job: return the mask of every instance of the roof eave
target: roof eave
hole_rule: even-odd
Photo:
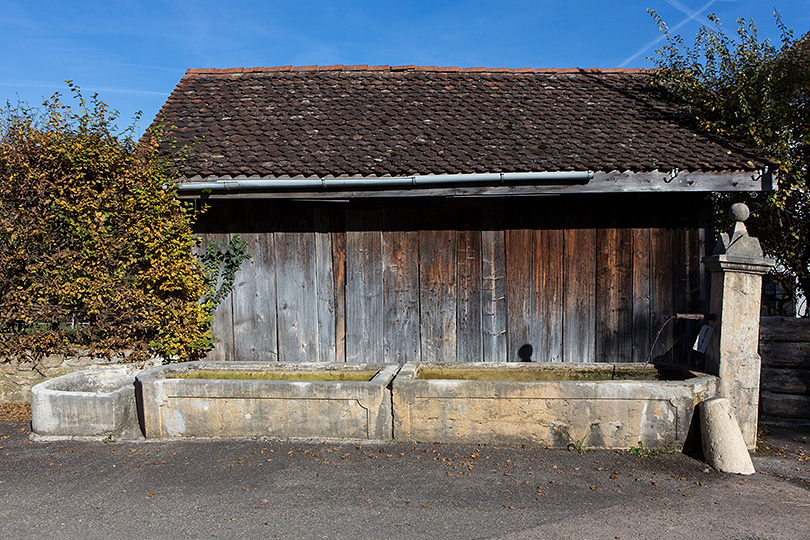
[[[757,171],[684,171],[678,170],[641,172],[623,171],[546,171],[519,173],[494,173],[384,177],[345,176],[339,177],[306,177],[215,176],[182,178],[178,186],[179,196],[196,198],[202,196],[249,198],[273,197],[277,198],[338,199],[378,197],[454,197],[552,195],[586,193],[717,192],[754,191],[771,191],[777,189],[777,179],[772,171],[767,168]]]

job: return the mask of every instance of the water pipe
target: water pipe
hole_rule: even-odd
[[[712,321],[716,319],[715,314],[689,313],[677,313],[667,318],[661,326],[653,342],[649,352],[648,357],[644,363],[644,367],[642,377],[646,374],[646,370],[649,363],[651,362],[653,353],[656,345],[663,331],[670,322],[674,320],[705,320]]]

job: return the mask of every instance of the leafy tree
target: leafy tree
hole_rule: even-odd
[[[7,105],[0,115],[0,357],[27,356],[37,360],[46,355],[82,347],[100,355],[126,351],[132,361],[155,354],[186,360],[198,357],[213,344],[210,325],[214,303],[203,299],[210,295],[210,280],[193,256],[192,211],[175,197],[174,174],[158,157],[156,144],[139,144],[132,136],[132,128],[117,132],[116,114],[95,96],[87,102],[77,87],[69,85],[79,106],[77,111],[62,102],[57,93],[39,109]]]
[[[726,209],[732,200],[743,200],[751,207],[752,217],[749,223],[752,233],[759,237],[767,254],[778,262],[774,275],[788,291],[800,290],[806,298],[810,298],[810,188],[808,181],[810,164],[810,33],[797,42],[776,13],[775,22],[781,32],[781,42],[778,46],[758,39],[755,21],[738,20],[736,34],[729,38],[715,14],[708,15],[709,26],[704,25],[695,37],[693,45],[686,45],[681,37],[671,34],[663,20],[655,12],[650,11],[667,39],[667,45],[656,51],[654,81],[673,94],[682,104],[685,115],[704,130],[725,135],[751,145],[778,163],[779,192],[717,197],[718,202]]]

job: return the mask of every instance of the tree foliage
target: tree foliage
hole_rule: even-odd
[[[57,93],[38,110],[8,104],[0,117],[0,355],[38,358],[82,346],[99,355],[126,351],[131,361],[155,354],[187,360],[198,357],[213,344],[210,326],[213,303],[203,300],[211,287],[199,262],[193,258],[192,211],[176,198],[172,171],[158,158],[156,145],[136,143],[130,129],[117,133],[116,114],[95,96],[87,102],[78,89],[71,85],[79,110],[64,104]]]
[[[665,33],[667,43],[652,60],[658,65],[653,79],[679,99],[686,115],[702,129],[734,138],[754,146],[778,164],[779,191],[717,198],[723,207],[728,207],[731,198],[744,201],[753,209],[749,228],[761,241],[766,253],[778,260],[776,274],[788,290],[800,289],[806,298],[810,298],[810,187],[808,180],[810,169],[810,33],[798,42],[776,13],[775,22],[781,32],[781,43],[777,45],[758,39],[756,22],[738,18],[736,34],[730,37],[725,32],[719,19],[713,13],[708,16],[709,24],[702,27],[695,37],[693,45],[687,45],[680,36],[672,35],[661,17],[651,11],[661,31]]]

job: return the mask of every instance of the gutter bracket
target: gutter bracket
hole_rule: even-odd
[[[764,178],[762,177],[764,177],[770,173],[769,167],[766,165],[763,169],[759,170],[756,171],[754,175],[753,174],[751,178],[753,182],[758,182]]]

